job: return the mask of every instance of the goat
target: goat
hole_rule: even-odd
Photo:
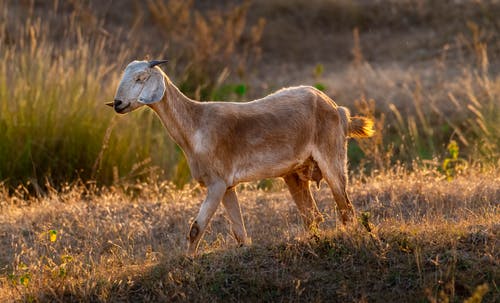
[[[195,255],[200,240],[210,220],[221,201],[227,212],[235,240],[241,244],[249,244],[235,188],[238,183],[282,176],[307,228],[313,228],[324,220],[308,188],[311,179],[319,183],[323,179],[328,183],[338,208],[342,222],[346,224],[354,219],[354,210],[346,191],[347,179],[347,137],[370,137],[373,133],[373,120],[363,117],[351,117],[347,108],[338,106],[324,93],[310,86],[301,86],[282,89],[261,99],[249,102],[200,102],[188,99],[157,65],[167,62],[163,61],[132,61],[124,71],[113,102],[108,103],[117,113],[124,114],[146,105],[155,111],[172,138],[182,149],[187,159],[193,178],[207,188],[207,195],[195,220],[191,223],[188,235],[188,254]]]

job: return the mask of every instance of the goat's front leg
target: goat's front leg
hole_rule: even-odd
[[[228,216],[231,223],[231,229],[235,238],[239,244],[250,244],[247,235],[240,207],[235,190],[234,188],[229,188],[226,192],[223,198],[222,202],[226,210]]]
[[[226,191],[226,184],[223,182],[217,182],[208,186],[208,192],[207,196],[203,202],[200,209],[198,214],[195,220],[191,225],[188,237],[188,254],[193,255],[195,254],[200,240],[204,233],[209,222],[216,210],[223,196]]]

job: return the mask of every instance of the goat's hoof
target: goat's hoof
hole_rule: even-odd
[[[188,249],[185,255],[187,257],[191,259],[194,259],[192,258],[196,257],[197,252],[195,251],[197,250],[194,250]]]
[[[238,248],[247,247],[251,246],[252,242],[251,239],[247,239],[244,241],[239,241],[237,245]]]

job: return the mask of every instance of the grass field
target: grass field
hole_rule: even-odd
[[[409,172],[400,168],[371,176],[356,176],[349,191],[361,218],[359,225],[346,228],[338,223],[331,195],[324,184],[314,195],[326,220],[314,237],[304,231],[299,215],[283,185],[279,184],[271,191],[261,191],[252,186],[240,187],[239,194],[248,230],[254,244],[248,247],[236,247],[236,243],[228,234],[229,223],[221,209],[215,216],[200,248],[203,253],[194,259],[185,258],[187,224],[197,211],[205,192],[197,187],[178,190],[171,184],[156,180],[128,186],[97,189],[85,184],[70,186],[39,200],[25,200],[3,193],[0,232],[2,238],[0,260],[2,271],[0,298],[33,301],[207,301],[343,301],[460,302],[473,296],[482,297],[486,303],[499,300],[498,282],[500,278],[500,213],[498,207],[500,196],[500,171],[469,170],[448,182],[439,171],[424,169]]]
[[[9,186],[28,185],[30,192],[42,193],[47,183],[54,187],[80,179],[108,185],[121,180],[131,181],[153,174],[159,174],[181,186],[189,180],[188,170],[181,152],[166,135],[159,122],[150,111],[140,111],[126,117],[118,117],[102,104],[112,99],[121,71],[133,59],[149,57],[171,59],[165,71],[187,95],[197,99],[244,100],[261,97],[284,86],[299,84],[314,85],[324,90],[340,104],[349,106],[353,112],[373,116],[377,119],[377,137],[363,145],[352,144],[350,149],[351,163],[370,169],[381,169],[399,161],[410,163],[418,159],[442,161],[446,156],[448,144],[453,140],[458,142],[462,159],[496,164],[499,160],[500,84],[498,58],[500,47],[496,34],[500,25],[490,14],[498,9],[498,4],[465,2],[459,5],[441,5],[418,1],[408,1],[410,6],[388,1],[375,5],[337,1],[314,1],[305,9],[305,1],[295,0],[296,6],[288,6],[279,1],[273,3],[257,1],[231,5],[213,4],[212,9],[197,2],[147,1],[148,5],[137,7],[125,0],[120,4],[105,6],[91,0],[82,2],[39,1],[4,1],[0,3],[4,17],[0,21],[0,61],[10,63],[1,65],[0,82],[0,179]],[[399,19],[405,20],[396,29],[391,25]],[[304,37],[304,42],[296,41],[297,33]],[[118,15],[117,10],[130,12]],[[440,18],[439,11],[447,18]]]
[[[0,1],[0,301],[57,302],[158,301],[436,302],[500,302],[500,130],[500,18],[500,4],[496,1],[432,1],[428,0],[382,1],[305,0],[203,1],[108,1]],[[324,183],[313,193],[326,220],[313,235],[305,231],[289,194],[279,179],[240,185],[238,192],[252,245],[239,248],[229,234],[229,223],[221,209],[216,214],[195,258],[185,257],[187,226],[197,212],[206,190],[190,181],[189,171],[181,150],[169,139],[157,118],[148,109],[117,117],[104,103],[112,100],[120,74],[129,61],[139,58],[170,59],[164,70],[187,96],[201,100],[248,100],[261,97],[284,86],[307,84],[321,88],[338,103],[350,107],[353,113],[373,116],[377,135],[368,140],[350,143],[350,195],[357,211],[358,223],[348,227],[340,225],[330,192]]]

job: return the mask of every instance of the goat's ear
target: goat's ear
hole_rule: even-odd
[[[139,103],[148,104],[154,103],[159,101],[163,98],[166,88],[165,82],[164,78],[162,74],[158,72],[153,72],[149,78],[145,81],[144,87],[138,99]]]

